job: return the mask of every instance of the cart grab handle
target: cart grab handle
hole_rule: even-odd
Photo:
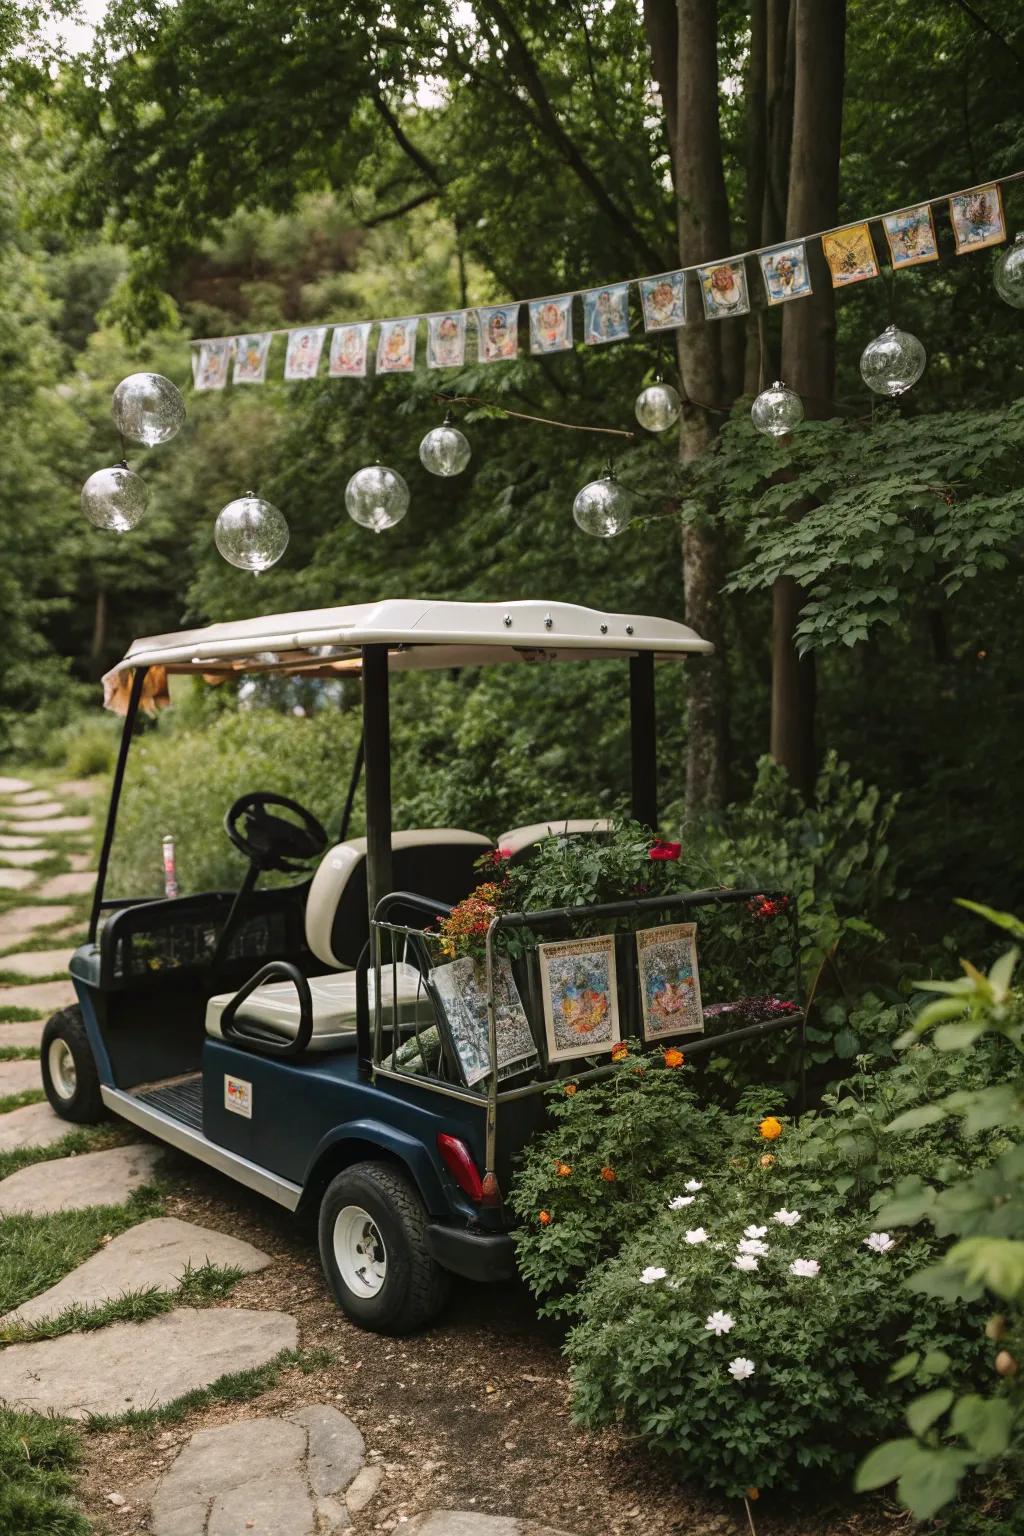
[[[283,960],[274,960],[264,966],[242,986],[223,1011],[220,1022],[221,1036],[230,1043],[254,1051],[284,1057],[297,1056],[306,1050],[312,1037],[313,1029],[312,998],[308,980],[296,966]],[[269,1035],[255,1034],[243,1029],[244,1017],[236,1022],[236,1018],[239,1008],[256,988],[275,977],[290,981],[295,987],[299,998],[300,1018],[298,1030],[292,1039],[277,1039]]]

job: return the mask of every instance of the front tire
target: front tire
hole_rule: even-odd
[[[78,1124],[95,1124],[108,1117],[103,1103],[97,1069],[79,1008],[75,1006],[60,1011],[51,1017],[44,1028],[41,1043],[41,1071],[43,1087],[49,1102],[59,1117]]]
[[[426,1212],[415,1186],[406,1174],[389,1163],[367,1161],[352,1166],[336,1176],[325,1191],[319,1212],[319,1245],[322,1264],[333,1296],[346,1315],[361,1327],[383,1334],[404,1335],[422,1326],[441,1310],[449,1294],[451,1276],[428,1255],[424,1240]]]

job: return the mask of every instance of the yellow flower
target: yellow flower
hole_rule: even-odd
[[[621,1061],[627,1058],[629,1054],[628,1046],[623,1042],[619,1042],[613,1045],[611,1053],[611,1058],[613,1062]]]
[[[563,1178],[570,1176],[572,1172],[572,1166],[563,1161],[556,1161],[555,1170],[557,1176]]]
[[[781,1122],[775,1116],[768,1116],[760,1122],[759,1131],[762,1138],[768,1140],[775,1140],[781,1136],[783,1129]]]
[[[538,1221],[542,1226],[546,1226],[550,1224],[552,1219],[550,1212],[546,1210],[541,1210],[538,1215]]]
[[[671,1047],[664,1051],[664,1065],[668,1068],[672,1069],[677,1068],[683,1065],[685,1058],[683,1052],[677,1048]]]
[[[600,1178],[606,1182],[615,1182],[617,1177],[615,1171],[611,1167],[606,1165],[600,1169]]]

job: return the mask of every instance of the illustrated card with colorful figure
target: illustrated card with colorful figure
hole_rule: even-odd
[[[639,931],[636,935],[638,969],[644,1039],[650,1041],[684,1033],[703,1032],[704,1025],[696,947],[696,923],[681,923]]]
[[[604,935],[593,938],[538,945],[548,1057],[550,1061],[566,1060],[609,1051],[620,1038],[614,936]]]
[[[489,1036],[485,968],[472,958],[466,957],[432,969],[429,977],[441,1001],[451,1043],[467,1086],[472,1086],[490,1074]],[[493,976],[499,1080],[536,1066],[538,1059],[536,1048],[508,959],[498,958],[494,965]]]

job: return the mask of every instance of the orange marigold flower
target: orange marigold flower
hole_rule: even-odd
[[[775,1116],[769,1116],[760,1121],[759,1132],[762,1138],[768,1140],[775,1140],[781,1136],[783,1129],[781,1122]]]
[[[542,1209],[538,1215],[538,1221],[542,1226],[546,1226],[550,1224],[552,1219],[551,1213],[545,1209]]]
[[[564,1095],[570,1097],[575,1095],[578,1090],[578,1085],[570,1082],[564,1086]]]
[[[763,1168],[769,1168],[775,1163],[776,1159],[774,1155],[769,1153],[766,1153],[760,1157],[760,1166]]]
[[[615,1182],[617,1177],[614,1169],[606,1165],[601,1168],[600,1173],[600,1178],[606,1182]]]
[[[664,1051],[664,1065],[668,1068],[677,1068],[683,1065],[685,1060],[683,1052],[677,1048],[672,1047]]]
[[[571,1175],[572,1171],[572,1166],[562,1160],[556,1161],[555,1169],[556,1175],[563,1178]]]
[[[613,1062],[621,1061],[627,1058],[629,1054],[628,1046],[623,1042],[618,1042],[612,1046],[611,1057]]]
[[[748,1487],[745,1491],[745,1495],[748,1500],[756,1500],[760,1497],[758,1487]]]

